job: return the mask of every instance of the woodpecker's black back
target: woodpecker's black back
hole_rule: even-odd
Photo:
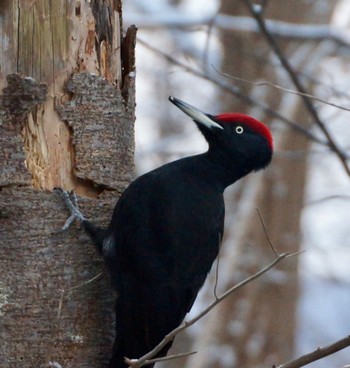
[[[124,357],[138,358],[154,348],[163,338],[169,332],[180,324],[191,307],[218,253],[221,238],[223,234],[224,214],[223,192],[226,187],[250,172],[264,167],[270,162],[272,154],[272,142],[271,135],[266,127],[256,120],[241,114],[207,115],[180,100],[172,99],[171,101],[193,118],[198,127],[209,143],[208,153],[185,158],[163,166],[140,177],[127,188],[116,205],[108,230],[98,231],[89,222],[84,221],[85,226],[102,253],[111,276],[112,284],[118,294],[116,309],[116,337],[109,368],[122,368],[127,366],[123,361]],[[157,356],[164,356],[172,344],[168,344]]]
[[[191,157],[162,167],[139,178],[128,188],[116,206],[106,240],[118,245],[112,253],[105,252],[105,256],[116,290],[120,296],[117,302],[116,325],[118,336],[115,346],[123,351],[122,356],[139,357],[153,348],[168,332],[177,327],[191,307],[200,288],[205,280],[218,251],[220,235],[223,231],[224,209],[222,190],[205,183],[205,176],[209,174],[203,156]],[[197,181],[202,175],[203,185],[197,186]]]

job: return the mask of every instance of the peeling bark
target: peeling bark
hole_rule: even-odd
[[[56,186],[75,191],[86,198],[79,199],[85,215],[102,226],[107,224],[117,198],[133,177],[133,131],[135,96],[134,52],[136,29],[132,26],[124,39],[121,34],[121,6],[119,1],[74,1],[66,2],[45,0],[27,1],[20,0],[0,2],[0,56],[0,87],[2,91],[0,98],[0,365],[4,368],[15,367],[48,367],[50,362],[57,362],[64,367],[103,367],[109,358],[113,334],[113,310],[114,298],[102,263],[90,242],[77,226],[64,233],[55,233],[65,221],[67,214],[61,201],[50,191]]]

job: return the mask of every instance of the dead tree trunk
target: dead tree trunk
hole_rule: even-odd
[[[0,99],[0,352],[0,366],[4,368],[17,367],[48,367],[56,361],[63,367],[103,367],[110,354],[113,331],[113,296],[101,261],[86,236],[75,226],[65,233],[54,233],[65,221],[67,214],[61,201],[51,190],[55,187],[74,190],[82,197],[82,209],[88,217],[101,225],[106,223],[117,198],[133,176],[133,129],[135,100],[134,81],[134,58],[135,28],[130,28],[123,38],[121,34],[121,5],[119,0],[65,1],[39,0],[35,1],[7,0],[0,3],[0,85],[2,92]]]

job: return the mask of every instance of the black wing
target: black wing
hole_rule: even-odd
[[[192,175],[185,175],[167,171],[163,172],[159,169],[139,178],[126,190],[116,206],[106,240],[115,245],[112,253],[104,255],[118,294],[116,324],[117,335],[115,346],[126,356],[135,358],[151,350],[166,334],[179,325],[191,307],[217,255],[223,230],[224,212],[224,205],[222,193],[202,185],[198,188]],[[168,346],[162,354],[166,353]]]

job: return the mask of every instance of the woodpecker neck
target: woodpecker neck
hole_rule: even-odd
[[[215,176],[217,181],[222,185],[224,189],[249,173],[249,171],[245,167],[235,160],[229,157],[222,157],[222,154],[212,150],[210,150],[204,154],[206,160],[210,166],[212,175]]]
[[[225,188],[232,184],[248,173],[242,170],[231,161],[222,160],[210,151],[196,156],[189,157],[184,159],[188,164],[188,171],[193,175],[209,185],[215,186],[219,190],[223,192]]]

